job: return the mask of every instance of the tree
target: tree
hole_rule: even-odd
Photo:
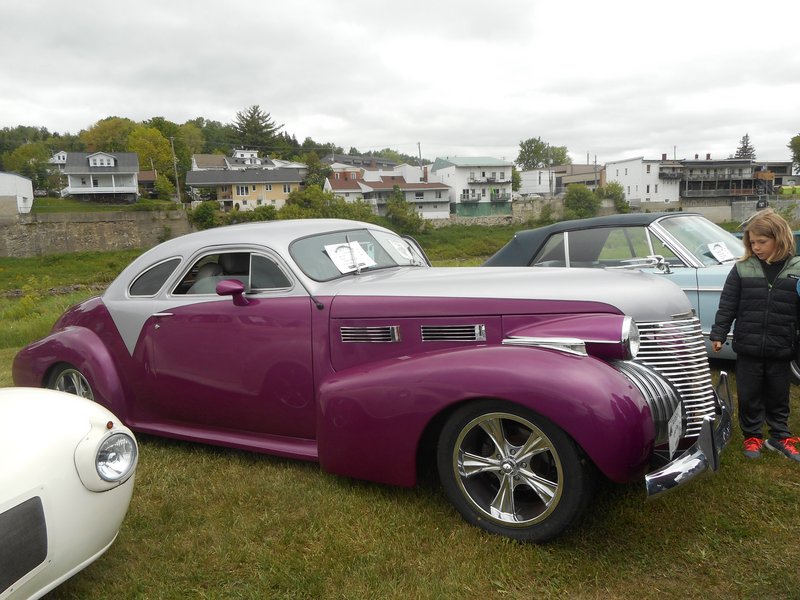
[[[398,232],[408,234],[415,234],[421,232],[424,228],[424,220],[416,211],[413,205],[406,201],[405,196],[398,185],[394,185],[392,191],[387,198],[386,211],[386,218]]]
[[[324,186],[326,178],[331,175],[332,169],[327,165],[321,162],[316,152],[311,151],[301,157],[302,162],[307,166],[307,172],[304,185],[309,186],[315,185],[322,189]]]
[[[127,151],[128,145],[128,137],[133,130],[138,125],[133,121],[127,118],[109,117],[99,121],[95,125],[88,129],[80,132],[80,138],[86,144],[87,151],[92,152],[102,151],[107,152],[122,152]]]
[[[569,158],[567,148],[564,146],[555,147],[548,144],[537,137],[524,140],[520,142],[520,150],[516,162],[517,167],[522,171],[524,171],[547,168],[554,165],[571,164],[571,159]]]
[[[581,218],[586,218],[596,216],[600,207],[600,199],[586,186],[582,184],[572,184],[567,187],[564,199],[565,216],[570,219]]]
[[[512,191],[519,191],[521,184],[521,175],[519,171],[518,171],[516,167],[512,166]]]
[[[278,212],[278,218],[282,219],[305,218],[339,218],[366,221],[374,221],[374,214],[370,205],[362,200],[351,202],[324,190],[318,186],[314,185],[301,190],[294,191],[289,194],[285,204]]]
[[[138,125],[132,131],[128,138],[128,151],[136,153],[138,157],[140,170],[155,169],[158,173],[174,179],[174,168],[170,143],[157,128]]]
[[[599,200],[610,199],[612,200],[616,212],[622,214],[630,212],[630,207],[628,203],[625,199],[624,188],[619,182],[609,182],[607,185],[598,187],[595,191],[595,194]]]
[[[275,146],[275,140],[279,131],[284,126],[274,124],[269,113],[263,113],[258,105],[254,105],[245,111],[237,112],[233,128],[237,136],[239,144],[245,147],[268,150]]]
[[[800,132],[799,134],[791,138],[790,142],[787,147],[791,150],[792,154],[792,160],[794,164],[795,173],[800,174]]]
[[[2,160],[5,170],[10,171],[31,179],[34,189],[48,189],[49,163],[50,155],[49,150],[44,142],[35,142],[22,145],[14,150],[3,155]]]
[[[746,133],[741,139],[740,144],[736,152],[735,158],[741,158],[755,160],[756,156],[755,148],[751,145],[750,141],[749,134]]]

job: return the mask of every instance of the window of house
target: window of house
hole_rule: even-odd
[[[469,175],[469,179],[472,180],[476,179],[475,178],[475,173],[474,171],[470,171]]]
[[[658,193],[658,184],[655,184],[654,187],[654,191],[657,195]]]
[[[499,178],[501,181],[504,180],[505,174],[504,172],[500,172]]]
[[[649,164],[647,165],[646,166],[646,173],[648,173],[648,175],[651,171],[651,165]]]
[[[442,192],[440,191],[436,191],[435,194],[435,198],[439,199],[442,198]]]
[[[650,194],[650,184],[647,184],[646,187],[646,193]]]
[[[628,171],[628,170],[626,167],[624,170],[624,173],[627,177]]]
[[[265,190],[268,191],[272,191],[272,186],[269,182],[268,184],[265,184]]]
[[[248,186],[244,185],[237,185],[237,192],[236,190],[237,195],[244,196],[248,194],[249,188]]]
[[[497,178],[496,176],[496,172],[492,172],[491,177],[492,179],[496,179]]]
[[[481,191],[481,196],[484,197],[486,196],[486,188],[483,188]]]
[[[424,192],[423,192],[417,191],[419,192],[415,192],[415,198],[416,200],[420,200],[424,199]]]
[[[340,178],[340,174],[341,173],[338,172],[334,173],[334,178],[337,180],[341,179]]]
[[[287,194],[291,192],[291,185],[287,183],[286,183],[284,184],[283,185],[283,192]]]

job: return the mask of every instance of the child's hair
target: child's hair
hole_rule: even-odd
[[[795,255],[795,243],[793,233],[788,223],[777,213],[771,207],[758,212],[746,222],[743,238],[745,252],[741,260],[745,260],[753,256],[750,239],[751,235],[773,238],[776,242],[775,249],[772,255],[767,258],[768,263],[780,261]]]

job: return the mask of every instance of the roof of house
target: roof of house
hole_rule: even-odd
[[[221,154],[194,154],[192,157],[195,164],[199,169],[224,169],[227,165],[226,157]]]
[[[437,157],[430,170],[434,171],[452,166],[459,167],[509,167],[514,166],[512,162],[507,161],[491,157]]]
[[[82,152],[68,152],[64,170],[65,174],[98,173],[139,173],[139,168],[138,154],[129,152],[94,152],[90,153]],[[113,166],[90,166],[88,158],[98,154],[103,154],[114,157],[116,164]]]
[[[297,169],[289,168],[284,169],[258,169],[190,171],[186,173],[186,185],[201,187],[207,186],[261,183],[299,183],[304,179]]]

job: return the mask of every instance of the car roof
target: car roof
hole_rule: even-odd
[[[539,249],[552,234],[565,232],[603,227],[636,226],[648,226],[654,222],[663,218],[690,216],[703,216],[698,213],[678,212],[629,213],[563,221],[534,229],[518,231],[511,240],[494,255],[485,262],[483,266],[502,266],[527,265],[531,259],[534,252]]]

